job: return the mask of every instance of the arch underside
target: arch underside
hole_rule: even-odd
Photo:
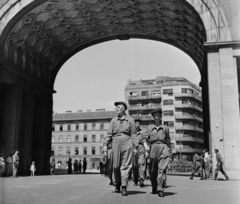
[[[120,39],[139,38],[155,40],[165,42],[173,45],[184,51],[195,61],[201,72],[204,62],[204,43],[206,39],[205,30],[203,23],[197,12],[185,0],[120,0],[60,0],[39,0],[28,5],[24,10],[19,12],[10,22],[7,28],[2,34],[0,44],[1,46],[0,57],[40,79],[48,84],[53,82],[57,72],[62,64],[70,57],[78,51],[94,44],[113,39]]]

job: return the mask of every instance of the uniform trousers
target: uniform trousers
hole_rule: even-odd
[[[201,167],[201,163],[197,161],[194,167],[192,174],[191,173],[192,177],[193,177],[195,173],[197,173]]]
[[[133,172],[134,183],[138,183],[139,171],[138,158],[138,154],[136,153],[137,154],[133,154],[132,157],[132,166],[133,164],[132,168]]]
[[[223,165],[217,165],[215,171],[215,180],[217,178],[219,171],[224,175],[226,179],[228,179],[228,175],[226,173],[223,168]]]
[[[144,153],[140,153],[138,157],[139,157],[138,160],[139,169],[139,173],[140,179],[143,179],[144,181],[145,175],[146,165],[145,154]]]
[[[113,137],[113,143],[112,141],[113,149],[113,166],[115,179],[116,185],[121,185],[124,187],[126,187],[128,183],[128,179],[129,173],[132,167],[132,155],[133,149],[132,140],[129,135],[124,135],[122,134],[121,136],[117,136]]]
[[[168,148],[166,144],[158,144],[156,143],[151,146],[150,159],[151,157],[150,166],[150,178],[152,187],[155,188],[157,187],[157,191],[164,191],[163,186],[165,178],[166,171],[163,171],[166,169],[170,159],[169,158],[169,152]]]

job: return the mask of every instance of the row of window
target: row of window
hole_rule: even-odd
[[[152,92],[152,96],[160,95],[161,94],[161,90],[153,90]],[[149,91],[141,91],[140,94],[140,96],[149,96]],[[138,92],[130,92],[129,95],[133,97],[134,97],[138,96]]]
[[[77,124],[76,123],[75,128],[72,129],[71,127],[72,127],[69,123],[67,126],[67,131],[75,131],[73,130],[78,131],[79,129],[79,124]],[[100,130],[104,130],[104,123],[101,123],[99,129]],[[92,129],[90,130],[96,130],[96,124],[94,123],[92,123]],[[88,125],[86,122],[84,125],[84,130],[88,130]],[[63,131],[63,125],[60,125],[59,127],[59,131]],[[52,125],[52,131],[55,131],[55,125]]]
[[[63,149],[63,147],[58,147],[58,155],[71,155],[71,147],[66,147],[66,154],[64,154]],[[88,148],[87,147],[83,147],[83,150],[82,155],[90,155],[88,151]],[[79,148],[80,147],[74,147],[74,155],[80,155]],[[92,146],[91,149],[91,155],[96,155],[96,147]],[[100,155],[102,151],[102,149],[103,147],[100,147]],[[54,151],[54,148],[52,148],[52,151]]]
[[[71,137],[69,134],[66,139],[67,144],[68,143],[75,142],[80,142],[80,140],[79,135],[75,135],[75,138],[74,136],[75,140],[73,141],[71,141]],[[96,142],[96,135],[92,135],[91,137],[91,141],[88,141],[88,137],[89,136],[85,135],[83,137],[83,142]],[[63,136],[59,136],[58,139],[58,141],[55,140],[55,136],[52,136],[52,143],[58,142],[59,143],[63,143]],[[100,135],[100,142],[103,142],[104,138],[104,135]]]

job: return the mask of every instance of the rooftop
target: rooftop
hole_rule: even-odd
[[[77,120],[87,120],[104,119],[111,119],[117,115],[116,111],[95,111],[93,112],[75,112],[59,113],[55,113],[53,116],[53,121],[60,121]]]

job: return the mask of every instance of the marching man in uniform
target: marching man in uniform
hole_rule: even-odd
[[[166,177],[165,173],[166,173],[165,169],[166,169],[169,162],[170,151],[169,150],[171,147],[171,142],[169,134],[169,129],[166,125],[162,125],[162,111],[161,109],[157,109],[151,112],[154,119],[154,124],[153,126],[148,128],[146,132],[144,137],[141,138],[139,142],[141,142],[144,146],[146,151],[149,151],[149,148],[147,144],[147,140],[151,144],[150,159],[151,157],[150,166],[150,177],[152,188],[152,193],[155,194],[157,193],[159,197],[164,197],[164,181]]]
[[[128,178],[130,170],[132,166],[132,154],[137,152],[136,148],[138,147],[138,142],[136,138],[136,129],[134,120],[130,116],[125,113],[127,106],[125,102],[121,101],[119,102],[115,102],[116,109],[118,116],[113,118],[110,123],[110,125],[106,136],[104,140],[104,150],[107,151],[108,144],[112,142],[113,160],[113,164],[114,176],[116,184],[115,188],[115,192],[120,192],[120,188],[122,185],[122,195],[127,197],[127,190]]]

